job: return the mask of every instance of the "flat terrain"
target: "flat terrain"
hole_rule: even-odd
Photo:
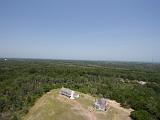
[[[94,103],[95,98],[91,96],[85,94],[79,93],[80,94],[80,98],[76,100],[71,100],[65,97],[58,94],[59,90],[60,89],[55,89],[57,90],[53,90],[47,93],[40,98],[30,110],[28,114],[25,116],[24,116],[23,120],[107,120],[130,120],[130,116],[129,118],[130,112],[133,110],[129,109],[125,109],[121,107],[120,106],[117,102],[109,100],[109,106],[107,111],[105,112],[97,111],[92,107],[93,101]]]

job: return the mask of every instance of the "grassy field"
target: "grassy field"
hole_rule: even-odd
[[[76,100],[71,100],[65,97],[58,94],[59,90],[60,89],[56,89],[49,92],[41,97],[30,110],[28,114],[22,118],[24,119],[22,120],[76,120],[107,120],[130,120],[129,116],[130,112],[131,111],[123,108],[122,108],[117,104],[110,102],[109,103],[109,109],[105,112],[96,111],[92,106],[93,102],[95,99],[94,97],[84,94],[80,93],[80,98]]]

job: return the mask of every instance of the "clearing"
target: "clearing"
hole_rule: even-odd
[[[131,118],[129,116],[132,109],[126,109],[121,107],[120,104],[115,101],[109,100],[109,107],[107,111],[103,112],[94,110],[92,106],[92,105],[95,99],[95,98],[86,94],[80,93],[80,98],[75,100],[71,100],[61,95],[59,95],[59,89],[55,89],[57,90],[52,90],[41,97],[30,110],[28,114],[27,115],[23,117],[23,120],[65,120],[109,120],[131,120]]]

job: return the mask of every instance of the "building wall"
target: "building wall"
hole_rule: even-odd
[[[74,97],[74,93],[76,92],[72,91],[70,92],[72,93],[68,93],[68,92],[62,90],[61,92],[60,90],[60,94],[63,95],[64,95],[70,98],[71,99],[76,99]]]

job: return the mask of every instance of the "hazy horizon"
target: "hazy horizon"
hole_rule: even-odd
[[[88,61],[93,62],[91,61],[96,62],[114,62],[117,63],[115,62],[119,63],[118,62],[122,63],[120,62],[125,63],[143,63],[156,64],[160,64],[160,62],[154,61],[155,60],[149,61],[131,61],[127,60],[129,61],[125,60],[127,61],[123,60],[109,60],[105,59],[107,60],[92,59],[62,59],[48,58],[29,58],[25,57],[27,58],[23,57],[18,57],[20,58],[12,57],[0,57],[0,59],[6,60],[4,59],[9,60],[49,60],[53,61],[51,60],[56,61],[85,61],[83,62]]]
[[[160,62],[160,57],[159,53],[160,49],[160,1],[156,0],[133,0],[135,1],[127,0],[120,1],[116,0],[110,1],[103,0],[99,1],[93,0],[84,1],[86,0],[76,1],[72,0],[64,1],[66,0],[54,1],[47,0],[23,1],[17,0],[11,1],[0,1],[0,58],[25,58],[48,59],[87,60],[117,61],[119,61],[156,62]]]

